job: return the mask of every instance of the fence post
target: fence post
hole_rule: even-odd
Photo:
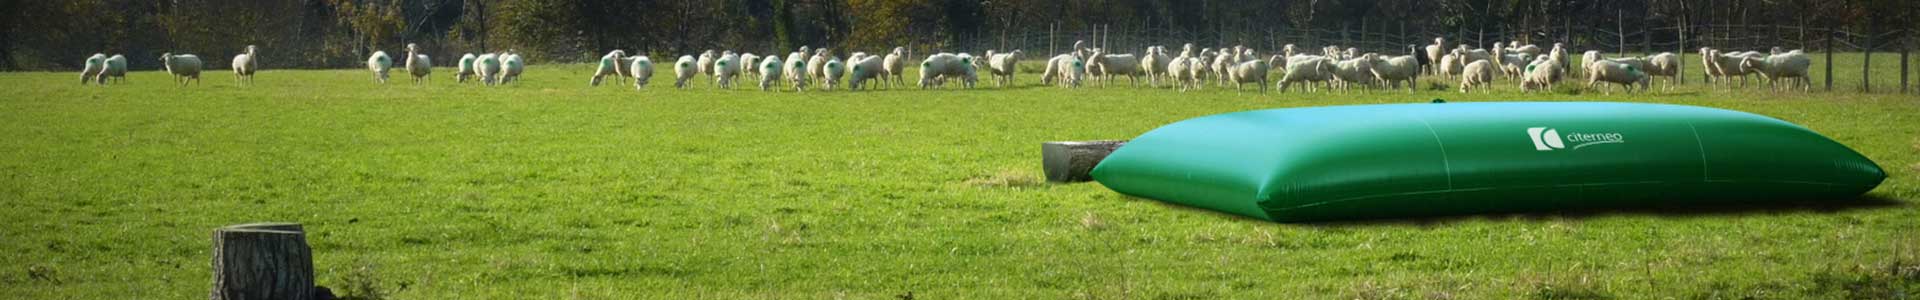
[[[1048,36],[1049,44],[1049,51],[1042,57],[1046,57],[1058,54],[1055,42],[1055,33],[1058,26],[1058,22],[1054,22],[1056,23],[1050,24]]]
[[[1618,40],[1617,50],[1616,54],[1622,56],[1626,55],[1624,50],[1626,46],[1624,27],[1624,15],[1623,10],[1617,10],[1616,21],[1616,33]]]
[[[1687,60],[1685,56],[1687,52],[1686,37],[1686,31],[1684,17],[1676,18],[1676,31],[1678,38],[1677,46],[1678,50],[1676,53],[1682,58],[1677,60],[1678,68],[1676,71],[1675,79],[1678,84],[1685,84],[1685,63]]]
[[[1870,70],[1872,53],[1874,50],[1875,28],[1873,19],[1867,22],[1867,29],[1864,35],[1866,39],[1863,53],[1864,57],[1862,67],[1862,91],[1866,93],[1871,93],[1871,81]]]
[[[1825,44],[1826,51],[1825,72],[1825,89],[1828,93],[1832,91],[1833,77],[1833,41],[1837,33],[1835,28],[1828,27],[1828,35]]]
[[[1908,92],[1909,84],[1908,86],[1909,70],[1909,54],[1911,47],[1912,38],[1911,37],[1911,31],[1908,31],[1908,37],[1903,37],[1901,42],[1900,51],[1900,68],[1901,72],[1900,79],[1901,83],[1899,93],[1903,94]]]

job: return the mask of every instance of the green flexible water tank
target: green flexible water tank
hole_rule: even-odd
[[[1793,123],[1738,111],[1679,105],[1585,102],[1510,102],[1364,105],[1262,110],[1207,116],[1174,123],[1143,134],[1112,153],[1091,172],[1094,180],[1119,193],[1273,221],[1307,221],[1682,204],[1853,199],[1882,183],[1886,174],[1874,162],[1845,146]]]

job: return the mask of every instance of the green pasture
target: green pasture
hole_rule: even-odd
[[[1117,87],[1066,89],[1038,85],[1037,74],[1021,74],[1019,87],[974,89],[788,92],[672,88],[671,71],[661,70],[645,91],[623,85],[588,87],[589,65],[534,65],[519,84],[497,87],[455,84],[444,67],[428,85],[413,85],[397,70],[391,84],[375,85],[366,70],[265,70],[252,86],[235,86],[230,73],[210,72],[200,86],[174,87],[162,72],[136,71],[127,85],[79,86],[77,72],[0,73],[0,298],[25,299],[186,299],[206,297],[210,288],[210,231],[220,226],[261,221],[300,222],[308,229],[320,284],[365,299],[888,299],[911,292],[915,299],[1884,299],[1920,295],[1920,105],[1920,96],[1858,92],[1858,53],[1836,64],[1836,92],[1773,94],[1762,88],[1731,90],[1700,86],[1696,59],[1688,59],[1689,85],[1672,92],[1603,95],[1566,86],[1551,94],[1521,94],[1509,78],[1492,94],[1459,95],[1449,84],[1428,78],[1423,91],[1253,93],[1212,87],[1199,91]],[[1436,98],[1452,101],[1581,100],[1675,103],[1749,111],[1801,124],[1858,150],[1887,170],[1889,179],[1863,199],[1833,199],[1780,205],[1662,208],[1301,224],[1270,223],[1123,196],[1092,183],[1057,185],[1040,181],[1041,141],[1125,139],[1170,122],[1217,113],[1282,107],[1423,102]],[[1884,90],[1898,86],[1896,55],[1876,55],[1875,86]]]

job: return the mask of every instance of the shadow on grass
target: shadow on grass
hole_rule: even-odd
[[[1286,224],[1323,227],[1347,227],[1397,225],[1436,226],[1460,221],[1489,219],[1515,219],[1535,221],[1561,219],[1582,219],[1626,215],[1653,216],[1678,218],[1752,215],[1807,212],[1829,214],[1861,210],[1884,209],[1907,206],[1911,204],[1899,200],[1873,195],[1864,195],[1856,198],[1831,201],[1790,201],[1743,203],[1716,203],[1576,209],[1532,212],[1495,212],[1470,214],[1419,216],[1304,222],[1286,222],[1277,224]],[[1124,195],[1125,199],[1155,202],[1171,209],[1210,214],[1231,219],[1264,222],[1268,221],[1145,198]]]
[[[1793,201],[1742,203],[1714,203],[1578,209],[1534,212],[1508,212],[1456,215],[1445,215],[1298,223],[1302,225],[1335,227],[1391,225],[1420,225],[1425,226],[1440,225],[1460,221],[1480,219],[1515,219],[1535,221],[1561,219],[1583,219],[1624,215],[1633,216],[1649,216],[1679,218],[1757,215],[1787,213],[1812,213],[1831,214],[1851,211],[1894,208],[1910,205],[1902,201],[1874,195],[1865,195],[1851,199],[1824,201]]]

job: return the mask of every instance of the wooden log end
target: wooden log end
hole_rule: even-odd
[[[1090,175],[1091,170],[1107,156],[1120,147],[1125,145],[1126,141],[1122,140],[1103,140],[1101,141],[1069,141],[1047,142],[1042,144],[1043,165],[1047,180],[1051,182],[1064,183],[1089,181],[1093,179]]]

